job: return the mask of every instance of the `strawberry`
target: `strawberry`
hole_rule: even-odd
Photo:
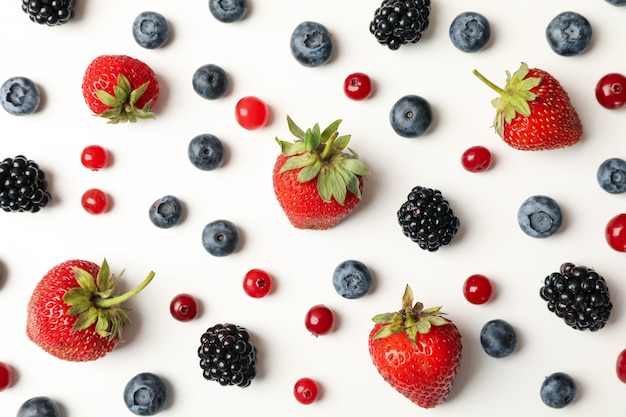
[[[507,144],[516,149],[523,150],[546,150],[566,147],[577,143],[581,138],[583,131],[580,119],[567,93],[558,81],[551,75],[543,70],[534,68],[530,70],[527,64],[522,63],[520,68],[512,76],[507,70],[507,80],[505,88],[500,88],[488,80],[476,70],[473,71],[476,76],[497,92],[500,96],[492,101],[492,105],[497,109],[494,125],[496,131]]]
[[[358,159],[358,155],[352,150],[345,151],[350,139],[350,135],[339,136],[337,130],[342,120],[337,120],[322,131],[318,124],[304,131],[297,126],[289,116],[287,116],[289,130],[297,139],[293,142],[282,141],[276,138],[282,152],[277,158],[273,170],[273,185],[277,200],[291,223],[295,228],[322,230],[331,228],[338,223],[352,211],[360,201],[364,177],[370,173],[365,164]]]
[[[139,119],[155,118],[151,110],[159,95],[159,83],[154,71],[145,63],[137,59],[123,55],[102,55],[94,59],[87,68],[83,77],[82,86],[83,96],[88,106],[96,115],[109,119],[109,123],[135,122]]]
[[[67,361],[90,361],[103,357],[113,349],[121,338],[124,330],[130,324],[129,309],[120,305],[148,285],[154,275],[153,271],[137,288],[120,295],[115,292],[115,287],[122,275],[116,278],[110,276],[108,263],[104,260],[101,267],[91,261],[79,260],[69,260],[54,267],[41,279],[35,288],[28,304],[26,332],[30,339],[51,355]]]
[[[419,406],[425,408],[432,408],[444,402],[448,395],[459,368],[462,354],[462,338],[456,325],[443,317],[439,307],[424,309],[423,304],[418,302],[413,305],[413,292],[407,284],[402,301],[402,311],[376,315],[373,319],[375,324],[369,336],[369,352],[375,366],[385,381],[403,395]]]

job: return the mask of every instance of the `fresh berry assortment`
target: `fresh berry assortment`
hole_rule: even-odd
[[[129,410],[135,415],[144,416],[151,416],[159,413],[166,407],[169,396],[169,391],[166,383],[160,376],[150,372],[143,372],[136,375],[129,380],[124,388],[123,393],[124,401]]]
[[[39,109],[41,102],[41,93],[39,88],[34,81],[26,77],[20,76],[13,77],[5,81],[0,88],[0,103],[9,114],[17,116],[22,116],[31,114],[35,112]]]

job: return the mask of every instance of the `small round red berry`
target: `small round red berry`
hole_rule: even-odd
[[[344,82],[344,92],[348,98],[358,101],[363,100],[369,98],[372,92],[372,82],[369,76],[365,74],[360,72],[356,72],[351,74],[347,76]]]
[[[239,100],[236,105],[235,114],[237,122],[244,128],[248,130],[253,130],[261,128],[266,125],[269,118],[269,107],[260,99],[253,96],[247,96]]]
[[[83,194],[81,199],[81,203],[83,207],[88,213],[96,215],[103,213],[108,210],[109,204],[109,198],[107,194],[99,189],[93,188],[88,190]]]
[[[626,349],[625,349],[620,352],[620,353],[617,358],[616,365],[616,372],[618,377],[621,382],[626,383]]]
[[[319,386],[316,381],[307,377],[298,379],[294,385],[294,395],[297,401],[303,404],[307,405],[311,404],[317,400],[319,393]]]
[[[13,369],[7,364],[3,362],[0,362],[0,392],[11,386],[13,382],[14,374]]]
[[[335,318],[334,313],[330,308],[320,304],[314,306],[309,309],[305,317],[305,327],[315,336],[325,335],[329,333],[333,330]]]
[[[108,165],[109,159],[109,155],[107,150],[102,147],[98,145],[91,145],[84,148],[81,154],[81,162],[83,166],[89,169],[96,171],[100,169],[104,168]]]
[[[461,161],[463,166],[467,171],[472,172],[481,172],[489,169],[492,163],[492,155],[490,151],[485,147],[481,146],[474,146],[467,149],[462,155]]]
[[[465,280],[463,288],[463,293],[466,300],[473,304],[483,304],[491,299],[493,292],[493,287],[491,281],[485,276],[481,274],[473,274]]]
[[[272,285],[272,278],[266,271],[259,269],[252,269],[245,274],[243,282],[243,288],[247,295],[254,298],[261,298],[267,295],[271,291]]]
[[[622,213],[617,215],[608,221],[605,231],[605,237],[607,242],[611,248],[619,252],[626,252],[626,213]]]
[[[596,98],[600,105],[608,109],[618,109],[622,107],[626,104],[626,76],[619,73],[609,73],[601,78],[596,85],[595,90]]]
[[[189,294],[185,293],[177,294],[171,301],[170,306],[170,312],[173,318],[179,321],[184,322],[190,321],[195,319],[198,315],[198,302],[196,298]]]

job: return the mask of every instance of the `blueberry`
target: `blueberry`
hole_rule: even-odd
[[[42,396],[34,397],[29,399],[21,405],[17,412],[17,417],[61,417],[61,412],[56,402],[48,397]]]
[[[200,134],[191,140],[188,147],[188,156],[191,163],[199,169],[206,171],[213,170],[222,166],[225,158],[225,148],[220,140],[215,136],[211,134]]]
[[[292,33],[290,40],[290,46],[293,57],[301,64],[306,67],[317,67],[327,63],[331,58],[333,51],[333,41],[327,28],[323,25],[319,23],[306,21],[299,24]]]
[[[169,26],[167,21],[161,14],[150,11],[146,11],[139,14],[133,22],[132,31],[135,41],[142,47],[148,49],[156,49],[161,47],[168,41],[170,34]]]
[[[545,405],[554,408],[562,408],[571,403],[575,396],[577,391],[577,387],[575,381],[568,374],[561,372],[556,372],[545,378],[540,389],[540,396]]]
[[[214,18],[223,23],[231,23],[243,19],[247,12],[248,8],[247,0],[209,0],[209,9]]]
[[[219,66],[212,64],[208,64],[200,67],[196,70],[192,78],[192,82],[193,88],[197,94],[206,99],[211,100],[217,99],[222,97],[226,94],[230,84],[229,78],[226,72]]]
[[[559,55],[564,56],[572,56],[580,54],[586,50],[591,42],[592,30],[590,23],[585,17],[575,12],[563,12],[556,16],[548,25],[546,29],[546,38],[553,51]]]
[[[168,399],[168,389],[163,379],[157,375],[149,372],[144,372],[138,374],[128,381],[123,394],[125,402],[130,411],[137,415],[146,416],[155,415],[164,409]]]
[[[181,202],[177,197],[171,195],[167,195],[157,200],[150,206],[149,213],[149,218],[154,225],[160,228],[169,228],[178,224],[181,222],[183,215],[183,210]]]
[[[499,319],[495,319],[486,323],[482,328],[480,334],[480,342],[485,353],[490,356],[496,358],[502,358],[508,356],[515,350],[517,343],[517,337],[514,328],[506,321]]]
[[[611,158],[604,161],[599,167],[597,171],[597,180],[601,188],[612,194],[618,194],[626,191],[626,161],[619,158]]]
[[[347,299],[357,299],[362,297],[368,293],[371,289],[373,280],[372,273],[364,263],[356,260],[347,260],[340,263],[335,269],[333,273],[333,285],[338,294]]]
[[[398,135],[408,138],[414,138],[424,135],[429,129],[433,122],[433,113],[430,105],[428,101],[421,97],[416,95],[406,95],[398,100],[392,107],[389,116],[391,125],[393,129]]]
[[[518,223],[522,230],[529,236],[539,238],[546,238],[556,233],[560,228],[562,224],[562,212],[557,202],[553,199],[549,197],[541,195],[536,195],[530,197],[522,203],[518,211]]]
[[[38,110],[41,102],[41,96],[40,91],[36,84],[31,80],[25,77],[18,76],[8,79],[0,88],[0,101],[4,109],[10,114],[18,116],[31,114]]]
[[[491,30],[489,22],[483,15],[473,12],[463,12],[456,17],[452,22],[449,29],[449,37],[454,46],[461,51],[470,53],[480,51],[486,47],[491,37]]]
[[[227,220],[217,220],[207,224],[203,229],[202,238],[202,243],[206,251],[210,253],[211,255],[219,257],[228,256],[237,250],[240,242],[240,234],[236,226],[231,222]]]
[[[625,6],[626,4],[626,0],[605,0],[609,3],[615,6]]]

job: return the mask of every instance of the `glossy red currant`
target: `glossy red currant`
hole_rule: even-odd
[[[271,291],[272,285],[272,278],[266,271],[259,269],[252,269],[245,274],[243,282],[243,288],[247,295],[254,298],[261,298],[267,295]]]
[[[10,366],[3,362],[0,362],[0,392],[11,386],[13,382],[14,374],[13,370]]]
[[[372,82],[369,76],[363,73],[359,72],[355,72],[347,76],[344,82],[344,92],[348,98],[359,101],[369,98],[372,92]]]
[[[608,221],[605,231],[605,236],[606,240],[610,247],[617,251],[622,252],[626,252],[626,213],[622,213],[617,215]]]
[[[83,166],[89,169],[96,171],[100,169],[104,168],[108,165],[109,161],[109,154],[107,150],[102,147],[98,145],[91,145],[84,148],[81,154],[81,162]]]
[[[596,85],[595,90],[596,98],[600,105],[608,109],[617,109],[623,107],[626,103],[626,76],[619,73],[609,73],[601,78]]]
[[[626,383],[626,349],[625,349],[620,352],[620,353],[617,358],[616,365],[616,371],[618,378],[621,382]]]
[[[294,395],[297,401],[303,404],[307,405],[311,404],[317,400],[319,393],[319,386],[316,381],[307,377],[298,379],[294,385]]]
[[[108,195],[99,189],[93,188],[88,190],[83,194],[81,199],[81,203],[83,207],[88,213],[96,215],[103,213],[108,210],[109,204],[109,199]]]
[[[473,304],[483,304],[487,302],[491,299],[493,292],[493,287],[489,278],[481,274],[475,274],[470,276],[465,280],[463,288],[463,293],[466,300]]]
[[[198,307],[198,303],[197,299],[193,296],[186,293],[182,293],[177,295],[171,300],[170,307],[170,313],[174,319],[183,322],[194,320],[198,315],[199,310]]]
[[[237,122],[244,128],[248,130],[253,130],[261,128],[266,125],[269,118],[269,107],[260,99],[253,96],[247,96],[240,99],[236,105],[235,114]]]
[[[485,147],[481,146],[473,146],[464,151],[462,155],[461,161],[463,166],[467,171],[472,172],[481,172],[489,169],[492,163],[492,155],[490,151]]]
[[[334,313],[330,308],[320,304],[314,306],[309,309],[305,317],[305,327],[315,336],[325,335],[329,333],[333,330],[335,318]]]

